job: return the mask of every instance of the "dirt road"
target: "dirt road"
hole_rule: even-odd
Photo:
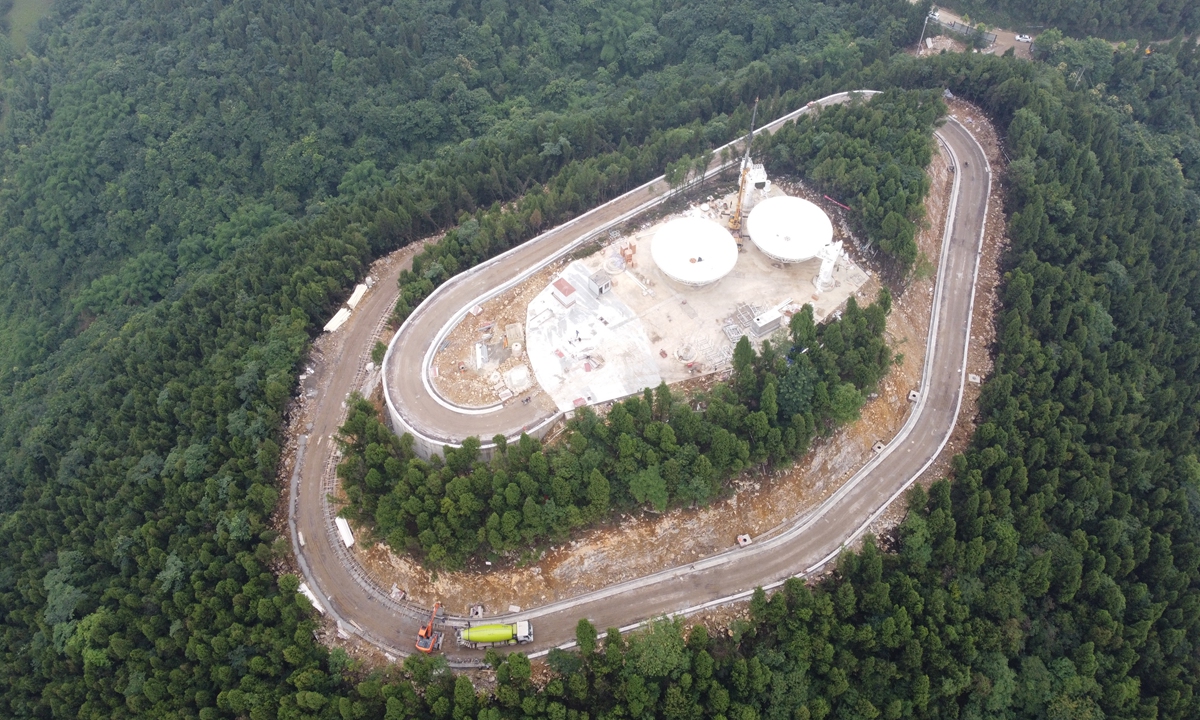
[[[513,615],[489,617],[488,622],[534,619],[536,642],[521,648],[536,655],[571,641],[578,618],[587,617],[599,628],[630,626],[664,614],[697,611],[746,597],[756,586],[774,587],[790,577],[817,571],[857,536],[937,458],[953,430],[961,403],[972,310],[991,176],[982,147],[953,119],[936,132],[957,168],[938,277],[920,396],[908,421],[892,441],[828,500],[769,540]],[[298,563],[311,589],[345,634],[355,635],[394,656],[410,652],[418,628],[428,616],[425,609],[390,598],[386,589],[375,587],[332,529],[332,510],[325,495],[332,491],[332,435],[342,420],[344,397],[363,382],[364,372],[331,372],[322,372],[311,428],[300,442],[293,472],[289,521]],[[386,317],[395,294],[394,277],[383,277],[342,331],[341,357],[358,358],[372,344],[380,324],[373,319]],[[473,281],[474,298],[489,279],[509,280],[529,257],[553,257],[554,250],[534,249],[528,257],[514,252]],[[448,637],[448,653],[455,661],[474,662],[482,653],[456,650]],[[590,221],[577,223],[571,232],[580,233],[605,220],[593,215]],[[629,202],[636,208],[649,190],[647,185],[632,192]],[[446,324],[446,314],[435,320],[429,312],[429,327],[437,331]],[[478,434],[489,437],[497,431],[481,418]],[[459,312],[462,305],[447,304],[448,313]],[[449,618],[449,626],[462,625],[462,618]]]

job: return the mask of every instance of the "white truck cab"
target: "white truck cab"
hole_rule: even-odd
[[[519,643],[525,643],[532,642],[533,638],[533,633],[531,621],[518,621],[516,624],[516,641]]]

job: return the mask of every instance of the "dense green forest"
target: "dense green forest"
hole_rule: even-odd
[[[1200,77],[1193,43],[1162,47],[1154,56],[1117,54],[1105,81],[1071,68],[983,56],[891,57],[897,43],[914,42],[925,9],[902,2],[784,5],[747,11],[735,4],[631,4],[551,30],[541,13],[599,13],[595,6],[498,5],[508,16],[489,25],[484,5],[399,6],[397,21],[353,20],[372,3],[59,2],[25,55],[4,57],[4,114],[0,129],[3,325],[0,330],[0,715],[11,717],[489,718],[634,716],[695,717],[1196,718],[1195,687],[1200,639],[1200,464],[1197,460],[1197,228],[1195,100]],[[581,654],[554,654],[549,685],[533,686],[528,660],[512,654],[498,666],[496,692],[485,696],[426,658],[372,674],[314,642],[312,610],[271,567],[289,550],[265,522],[275,507],[280,419],[309,337],[373,256],[531,190],[564,193],[570,182],[604,197],[585,161],[618,151],[633,159],[677,128],[705,133],[710,146],[739,133],[758,94],[774,113],[839,89],[895,86],[950,90],[983,106],[1005,133],[1013,249],[1006,261],[996,375],[985,387],[978,433],[949,480],[919,494],[889,553],[846,555],[830,580],[755,600],[752,619],[713,639],[666,625],[628,639],[580,627]],[[386,109],[449,102],[439,136],[391,141],[334,118],[360,99]],[[487,24],[495,36],[517,38],[495,52],[508,94],[459,71],[465,89],[437,85],[460,55],[477,69],[475,31]],[[406,71],[432,75],[392,101],[367,52],[403,49],[399,38],[373,39],[411,23]],[[451,116],[482,87],[496,122],[460,131]],[[675,155],[634,166],[653,174]],[[568,195],[562,217],[585,203]]]
[[[1115,39],[1124,39],[1132,36],[1166,39],[1180,33],[1193,34],[1200,30],[1200,7],[1189,0],[1029,0],[947,0],[941,4],[967,14],[974,20],[982,20],[1020,31],[1027,29],[1034,30],[1048,27],[1059,28],[1079,37],[1092,35]]]
[[[916,223],[924,218],[924,199],[931,186],[924,171],[932,158],[934,124],[945,115],[945,107],[938,91],[912,92],[888,91],[866,103],[832,106],[813,116],[803,116],[766,140],[763,149],[769,167],[776,172],[796,173],[813,183],[821,192],[834,194],[857,211],[850,219],[863,227],[868,240],[896,260],[903,271],[912,267],[917,258]]]
[[[1195,43],[1177,39],[1167,44],[1153,46],[1149,56],[1142,47],[1124,47],[1115,52],[1109,44],[1097,38],[1077,39],[1063,36],[1058,30],[1051,30],[1039,36],[1036,50],[1039,60],[1056,67],[1065,75],[1073,88],[1087,91],[1097,100],[1154,132],[1155,144],[1176,159],[1191,191],[1200,191],[1200,81],[1200,54]]]
[[[503,449],[489,464],[478,460],[479,438],[468,438],[459,450],[447,449],[445,460],[421,461],[411,451],[411,437],[402,440],[390,431],[370,403],[357,399],[339,436],[344,456],[337,469],[350,504],[343,513],[371,524],[376,534],[398,551],[421,550],[430,566],[459,566],[473,553],[500,553],[524,548],[548,536],[560,541],[574,528],[608,516],[612,510],[647,505],[661,511],[671,504],[708,502],[724,490],[724,480],[746,468],[789,461],[806,452],[814,435],[856,418],[862,402],[891,364],[892,356],[882,338],[891,298],[885,289],[877,302],[862,310],[851,296],[840,320],[817,326],[809,305],[794,316],[779,348],[766,341],[757,353],[744,335],[734,350],[732,383],[692,397],[676,398],[665,384],[613,405],[603,419],[585,407],[569,422],[564,441],[545,449],[526,435],[510,447],[500,435],[494,439]]]
[[[380,3],[110,3],[61,1],[24,54],[4,57],[4,117],[0,129],[3,325],[0,329],[0,593],[2,716],[220,715],[333,712],[317,692],[339,692],[329,654],[312,642],[312,620],[269,570],[288,549],[266,523],[276,506],[280,422],[308,341],[373,256],[457,223],[458,217],[521,196],[558,198],[542,222],[559,222],[598,198],[651,178],[679,154],[724,142],[744,128],[755,96],[774,114],[843,87],[855,87],[860,68],[887,57],[919,30],[920,10],[902,2],[782,4],[749,12],[735,4],[607,6],[530,5],[385,7]],[[417,110],[444,119],[437,132],[421,135],[387,113]],[[251,698],[241,710],[216,709],[217,696],[236,690]],[[467,262],[525,236],[517,227]],[[620,174],[596,175],[597,162],[623,166]],[[478,41],[485,25],[499,39]]]
[[[912,33],[918,14],[888,0],[838,3],[688,3],[539,4],[406,2],[292,3],[264,0],[200,4],[59,0],[24,56],[5,58],[5,115],[0,140],[0,225],[5,237],[0,293],[0,387],[29,376],[34,366],[98,316],[112,314],[115,322],[163,298],[176,298],[189,281],[286,219],[309,217],[387,186],[404,195],[424,186],[433,198],[382,199],[389,209],[445,226],[458,210],[512,198],[577,157],[645,142],[651,134],[699,120],[711,123],[706,141],[725,140],[746,125],[739,113],[746,95],[771,94],[781,81],[838,72],[891,53],[894,39]],[[451,183],[427,175],[427,160],[456,154],[476,177]],[[386,231],[379,247],[393,247],[400,238]]]

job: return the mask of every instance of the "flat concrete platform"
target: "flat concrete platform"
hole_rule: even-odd
[[[567,308],[555,297],[550,285],[528,305],[526,327],[526,347],[537,382],[561,410],[567,411],[584,404],[594,404],[638,392],[645,387],[656,387],[662,379],[644,325],[633,309],[615,292],[596,294],[587,289],[588,278],[596,271],[585,262],[575,261],[566,267],[560,276],[577,289],[572,295],[574,302]]]
[[[562,411],[628,396],[663,382],[672,383],[727,368],[735,342],[745,333],[756,346],[773,334],[771,330],[756,334],[751,318],[776,307],[783,312],[778,333],[786,330],[789,316],[806,304],[813,305],[816,321],[823,321],[844,305],[846,299],[869,281],[869,274],[844,256],[835,268],[833,289],[820,294],[813,283],[820,269],[820,260],[781,264],[761,252],[749,240],[743,241],[734,270],[719,281],[702,287],[683,286],[667,278],[652,261],[650,251],[656,231],[676,214],[640,228],[628,237],[616,239],[597,253],[569,264],[560,275],[575,289],[568,301],[549,284],[527,307],[526,348],[536,381]],[[683,212],[727,222],[728,197],[692,207]],[[611,280],[611,288],[601,294],[589,279],[601,275]],[[771,194],[783,194],[773,187]]]

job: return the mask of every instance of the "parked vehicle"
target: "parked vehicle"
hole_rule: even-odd
[[[1023,34],[1019,34],[1015,36],[1015,41],[1020,42],[1027,43],[1032,42],[1032,38],[1028,35]]]
[[[473,648],[532,642],[533,638],[532,624],[528,621],[520,621],[510,624],[493,624],[479,625],[460,629],[458,633],[458,641],[461,646]]]

